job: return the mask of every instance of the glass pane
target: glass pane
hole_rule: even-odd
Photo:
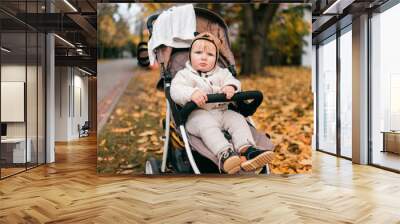
[[[3,32],[1,35],[1,46],[2,44],[1,57],[1,122],[3,127],[1,145],[1,164],[2,168],[1,172],[3,177],[25,170],[26,161],[30,159],[31,151],[26,151],[26,131],[25,108],[26,74],[26,32]]]
[[[332,153],[336,153],[336,42],[334,37],[333,40],[325,44],[319,46],[318,51],[318,120],[318,149]]]
[[[340,37],[340,69],[341,67],[340,76],[340,109],[341,131],[341,155],[347,157],[352,158],[352,34],[351,30],[347,32]]]
[[[400,33],[392,27],[397,27],[397,24],[400,19],[400,5],[397,5],[392,8],[380,14],[374,15],[371,21],[372,23],[372,78],[371,82],[372,90],[372,113],[372,163],[398,170],[400,170],[400,113],[399,109],[400,87],[400,64],[397,56],[400,49],[398,42],[400,37]]]
[[[19,0],[13,1],[0,1],[0,7],[9,12],[16,18],[10,17],[2,12],[0,12],[1,52],[2,57],[0,61],[1,69],[2,104],[1,110],[2,116],[2,142],[0,150],[0,158],[1,176],[2,178],[11,174],[25,170],[26,167],[32,167],[45,161],[44,141],[45,115],[45,78],[44,74],[45,54],[45,35],[41,34],[21,21],[39,19],[35,14],[44,12],[45,8],[45,0],[31,1]],[[30,21],[34,23],[38,21]]]

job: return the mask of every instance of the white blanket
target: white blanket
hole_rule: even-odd
[[[160,45],[164,45],[175,48],[186,48],[190,47],[190,44],[194,37],[194,33],[196,30],[196,19],[194,9],[192,4],[188,4],[183,6],[173,7],[161,13],[156,20],[153,25],[153,29],[152,36],[148,43],[148,49],[150,64],[153,65],[155,60],[155,54],[154,49],[160,46]]]

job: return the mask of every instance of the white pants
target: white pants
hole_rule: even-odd
[[[191,134],[201,138],[204,143],[210,150],[210,151],[216,155],[220,152],[232,147],[237,153],[244,147],[255,146],[255,142],[251,133],[250,128],[242,115],[232,110],[221,110],[217,109],[211,110],[197,109],[190,114],[186,123],[186,130]],[[231,136],[233,145],[224,137],[222,130],[227,131]]]

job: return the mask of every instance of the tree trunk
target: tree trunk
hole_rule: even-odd
[[[144,30],[144,23],[145,23],[142,19],[140,22],[140,32],[139,30],[140,34],[140,42],[143,42],[144,40],[143,32]]]
[[[242,65],[241,74],[244,75],[254,74],[263,72],[264,65],[264,52],[266,35],[269,29],[272,20],[279,6],[278,4],[249,4],[244,6],[244,17],[243,26],[241,30],[243,30],[242,36],[244,37],[244,43],[242,51]]]

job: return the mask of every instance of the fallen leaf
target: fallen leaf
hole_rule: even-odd
[[[132,129],[129,127],[125,128],[113,128],[111,131],[111,132],[116,133],[125,133],[130,131]]]
[[[139,136],[144,137],[142,136],[147,136],[152,135],[157,133],[157,131],[155,130],[147,130],[149,131],[145,131],[139,134]]]

